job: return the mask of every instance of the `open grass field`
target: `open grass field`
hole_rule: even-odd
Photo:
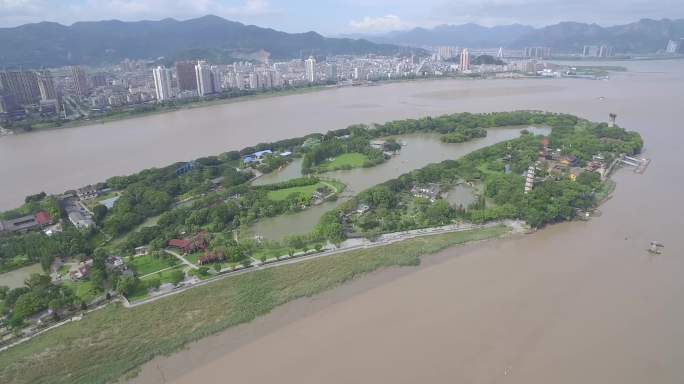
[[[203,255],[205,253],[201,252],[195,252],[189,254],[183,255],[183,258],[191,263],[195,265],[199,265],[198,263],[199,257]]]
[[[346,153],[338,156],[331,162],[325,162],[319,165],[318,168],[322,172],[348,168],[348,169],[362,167],[365,162],[370,159],[365,155],[360,153]]]
[[[294,193],[303,193],[309,198],[317,188],[323,185],[320,183],[311,185],[288,188],[271,191],[268,192],[268,198],[275,201],[280,201],[285,200],[289,196]]]
[[[85,302],[88,303],[96,298],[96,297],[102,293],[96,289],[93,283],[89,281],[75,282],[66,279],[63,284],[68,287],[73,291],[75,295]]]
[[[127,261],[127,265],[131,268],[135,270],[137,274],[141,276],[149,274],[175,265],[179,263],[178,259],[164,258],[157,258],[151,255],[141,256],[132,258]]]
[[[187,267],[184,265],[176,265],[175,267],[161,271],[162,272],[152,274],[141,279],[143,281],[155,278],[156,277],[160,277],[160,280],[161,284],[171,283],[172,281],[171,276],[174,270],[181,270]]]
[[[284,200],[293,193],[302,193],[309,197],[311,196],[316,189],[326,186],[335,189],[338,193],[344,190],[345,186],[343,183],[336,181],[322,181],[316,184],[305,186],[288,188],[271,191],[268,192],[268,198],[275,201],[280,201]]]
[[[420,263],[420,255],[436,252],[452,245],[499,236],[509,232],[505,226],[419,238],[381,247],[354,251],[276,268],[261,270],[225,279],[131,309],[116,305],[88,314],[83,320],[60,327],[0,354],[0,382],[16,384],[29,383],[35,384],[56,383],[82,384],[105,383],[117,380],[157,355],[167,354],[177,350],[189,342],[211,335],[231,326],[250,321],[291,300],[314,295],[374,270],[391,266],[414,266]]]

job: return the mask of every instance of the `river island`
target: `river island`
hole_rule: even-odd
[[[531,111],[475,114],[465,113],[364,125],[270,143],[114,178],[57,195],[38,194],[27,197],[23,206],[1,214],[0,267],[6,271],[40,262],[46,274],[30,274],[26,286],[1,290],[6,346],[15,345],[0,354],[0,376],[6,382],[38,382],[48,376],[51,382],[106,382],[116,380],[158,354],[168,353],[192,341],[249,320],[295,298],[309,296],[370,271],[389,265],[416,265],[420,255],[465,242],[486,239],[562,221],[588,217],[613,188],[609,177],[615,166],[632,163],[638,170],[647,164],[637,156],[643,147],[641,136],[610,123],[595,123],[570,115]],[[461,156],[427,164],[358,191],[333,174],[391,164],[412,146],[411,135],[431,135],[444,145],[455,145],[479,139],[504,126],[516,135]],[[325,206],[312,230],[275,239],[255,232],[254,227],[262,221],[315,210]],[[271,183],[257,182],[296,165],[301,169],[286,179]],[[123,353],[133,342],[141,347],[134,353]]]

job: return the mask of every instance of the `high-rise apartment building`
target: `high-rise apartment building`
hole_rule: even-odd
[[[462,50],[460,60],[460,64],[459,68],[461,72],[470,71],[471,67],[470,60],[469,52],[467,48],[466,48]]]
[[[196,62],[190,61],[180,61],[175,63],[176,71],[176,75],[178,84],[178,88],[182,91],[197,91],[197,80],[195,68]]]
[[[93,87],[103,87],[107,86],[107,78],[105,73],[101,72],[97,73],[96,73],[91,76],[91,83]]]
[[[669,40],[667,45],[666,48],[666,53],[670,53],[672,54],[677,52],[678,45],[676,41],[672,40]]]
[[[604,45],[599,46],[593,45],[588,45],[583,47],[583,57],[610,57],[614,56],[614,49],[612,46]]]
[[[527,47],[523,49],[523,58],[543,59],[551,57],[551,47]]]
[[[354,67],[353,72],[353,79],[356,80],[367,80],[367,71],[362,67]]]
[[[157,101],[161,102],[172,98],[171,75],[171,71],[163,66],[159,66],[153,69],[153,75],[156,95]]]
[[[79,97],[84,97],[88,95],[89,89],[86,75],[85,71],[81,68],[77,66],[73,66],[71,69],[72,75],[72,79],[74,86],[75,93]]]
[[[259,87],[259,83],[258,74],[256,73],[250,73],[248,77],[249,83],[249,88],[252,89],[258,89]]]
[[[305,61],[305,65],[306,77],[308,81],[308,82],[313,83],[317,81],[316,72],[316,62],[315,57],[311,56],[306,60]]]
[[[337,72],[337,64],[335,63],[329,63],[327,67],[327,79],[328,81],[337,82],[338,77]]]
[[[40,97],[40,92],[38,86],[38,78],[35,72],[25,71],[5,71],[0,73],[0,87],[7,100],[11,100],[11,104],[15,103],[21,105],[32,104],[37,102]]]
[[[42,101],[53,100],[57,100],[57,95],[55,90],[53,78],[50,71],[44,70],[37,74],[38,78],[37,78],[40,97]]]
[[[221,91],[224,87],[224,73],[220,67],[218,66],[212,66],[210,67],[211,73],[211,77],[213,84],[213,89],[215,93],[221,92]]]
[[[198,61],[195,67],[195,72],[197,81],[196,83],[198,94],[201,96],[203,96],[215,93],[214,85],[213,76],[210,66],[204,61]]]
[[[438,48],[438,52],[437,53],[440,59],[444,60],[453,58],[457,56],[457,48],[450,46],[443,46]]]
[[[602,45],[601,45],[598,50],[598,57],[610,57],[614,56],[614,50],[612,46]]]

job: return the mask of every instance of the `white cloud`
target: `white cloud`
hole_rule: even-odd
[[[274,11],[271,7],[268,1],[264,0],[247,0],[245,4],[239,7],[229,7],[224,10],[224,13],[228,14],[243,15],[247,15],[251,16],[256,15],[260,15],[273,13]]]
[[[374,33],[405,29],[411,26],[407,23],[403,22],[399,16],[390,14],[378,17],[371,17],[367,16],[360,20],[353,20],[348,23],[355,30],[361,32],[369,32]]]

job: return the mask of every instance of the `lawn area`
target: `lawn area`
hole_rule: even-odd
[[[157,274],[153,274],[141,279],[143,281],[151,279],[155,277],[160,277],[161,284],[171,283],[172,282],[171,277],[172,273],[176,270],[185,268],[185,266],[183,265],[178,265],[173,268],[163,271]]]
[[[0,273],[4,273],[26,266],[32,264],[33,262],[29,257],[25,255],[16,256],[11,259],[5,261],[0,267]]]
[[[329,171],[341,169],[348,169],[362,167],[365,162],[370,159],[365,155],[360,153],[346,153],[335,157],[333,161],[329,162],[325,162],[321,164],[316,168],[322,172]]]
[[[437,252],[449,246],[469,241],[501,236],[509,231],[505,226],[418,238],[382,247],[354,251],[280,267],[261,270],[221,280],[199,287],[132,309],[126,309],[119,305],[110,305],[103,309],[86,315],[83,320],[60,327],[10,349],[0,354],[0,382],[20,384],[25,383],[43,384],[48,383],[105,383],[115,381],[156,356],[173,352],[190,342],[213,334],[231,326],[250,321],[280,305],[298,298],[311,296],[375,270],[391,266],[414,266],[420,263],[420,255]]]
[[[110,244],[114,246],[119,246],[123,244],[127,239],[130,234],[137,232],[144,228],[149,227],[156,225],[161,215],[156,215],[158,216],[149,217],[142,223],[137,226],[129,232],[124,235],[118,237],[114,239]]]
[[[310,185],[302,186],[269,191],[267,195],[269,199],[276,201],[281,201],[286,199],[290,195],[294,193],[302,193],[307,196],[311,196],[315,190],[320,187],[324,185],[320,183]]]
[[[344,190],[345,186],[343,183],[336,181],[321,181],[315,184],[297,187],[286,188],[277,190],[269,191],[267,195],[268,198],[275,201],[280,201],[284,200],[289,196],[294,193],[302,193],[309,197],[319,188],[324,187],[332,188],[338,192]]]
[[[196,252],[194,253],[189,254],[185,255],[182,255],[183,257],[184,258],[191,263],[198,266],[198,261],[199,257],[203,255],[205,253],[201,252]]]
[[[67,279],[62,283],[73,291],[75,295],[85,302],[88,303],[97,297],[100,293],[91,281],[83,281],[75,282]]]
[[[138,275],[146,275],[178,264],[180,262],[175,258],[157,258],[152,255],[141,256],[132,258],[127,261],[127,265],[133,269]]]
[[[338,193],[343,191],[346,187],[347,186],[343,183],[335,180],[325,180],[321,181],[322,184],[326,184],[330,187],[333,187]]]

